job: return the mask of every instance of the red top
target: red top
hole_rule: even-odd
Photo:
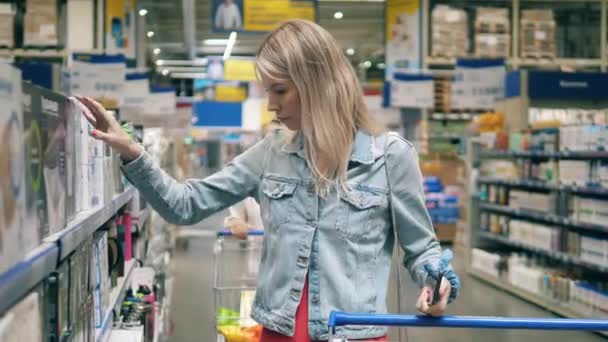
[[[263,329],[260,342],[313,342],[310,338],[308,332],[308,278],[306,277],[305,283],[300,303],[297,309],[295,319],[295,330],[293,338],[273,331],[265,328]],[[378,338],[366,339],[364,341],[380,341],[384,342],[388,341],[386,336]]]

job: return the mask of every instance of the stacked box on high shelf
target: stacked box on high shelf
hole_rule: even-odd
[[[436,5],[432,12],[431,55],[435,57],[445,57],[449,58],[463,56],[467,54],[468,44],[468,28],[467,15],[464,10],[452,8],[446,5]]]
[[[43,341],[42,331],[43,327],[42,323],[41,310],[40,295],[37,291],[33,291],[12,308],[0,318],[0,341]]]
[[[59,44],[58,25],[58,4],[56,0],[26,0],[26,12],[24,16],[24,46],[55,46]]]
[[[14,23],[15,11],[13,5],[9,3],[8,4],[0,3],[0,47],[5,47],[12,48],[14,45]]]
[[[510,54],[510,46],[511,42],[509,13],[507,8],[485,8],[477,8],[475,24],[475,55],[479,57],[508,57]]]
[[[556,43],[555,39],[556,27],[553,10],[547,9],[542,10],[523,10],[521,14],[520,45],[520,57],[525,58],[533,58],[554,59],[556,56]]]
[[[25,212],[25,172],[24,168],[25,158],[23,147],[23,118],[21,108],[21,72],[6,63],[0,63],[0,117],[0,247],[0,273],[4,271],[23,259],[25,252],[22,246],[22,237]]]

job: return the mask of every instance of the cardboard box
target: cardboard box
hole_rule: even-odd
[[[44,154],[43,174],[46,194],[47,211],[47,215],[49,230],[49,234],[55,233],[65,228],[67,221],[66,213],[68,213],[67,206],[68,197],[67,192],[66,145],[66,138],[67,132],[65,113],[65,97],[43,88],[39,88],[41,95],[42,118],[41,119],[42,143]]]
[[[23,118],[21,108],[21,74],[19,70],[5,63],[0,63],[0,103],[4,104],[0,108],[0,272],[4,271],[23,259],[25,252],[22,242],[22,235],[25,212],[25,156],[23,146]]]
[[[468,48],[468,28],[467,15],[465,11],[460,9],[456,9],[443,5],[438,5],[433,9],[432,14],[431,51],[432,56],[445,57],[456,57],[466,55]]]
[[[26,6],[26,12],[24,16],[24,45],[29,46],[51,46],[58,45],[59,41],[58,34],[59,29],[58,24],[58,14],[56,1],[50,0],[40,0],[36,1],[27,1]]]
[[[520,50],[521,57],[544,58],[555,58],[556,54],[556,45],[555,41],[556,23],[554,19],[552,10],[522,10],[522,18],[520,22]]]
[[[0,46],[12,48],[14,45],[14,22],[15,12],[14,7],[10,4],[0,3]]]
[[[38,292],[34,291],[7,312],[0,320],[0,341],[42,341],[42,321],[40,309],[40,301]]]

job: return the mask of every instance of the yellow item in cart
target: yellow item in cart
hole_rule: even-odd
[[[218,326],[218,330],[220,334],[224,337],[226,342],[256,342],[260,341],[262,329],[261,325],[257,324],[257,325],[250,327],[243,327],[232,325],[222,326]]]

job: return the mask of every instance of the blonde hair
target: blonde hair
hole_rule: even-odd
[[[363,92],[352,66],[331,34],[317,24],[309,21],[296,19],[284,22],[267,36],[259,48],[256,60],[256,71],[260,74],[279,81],[292,81],[297,89],[300,97],[302,117],[302,131],[306,157],[316,181],[317,190],[321,196],[325,196],[334,185],[339,190],[347,190],[346,174],[357,129],[361,129],[369,134],[376,135],[381,131],[372,120],[364,100]]]

